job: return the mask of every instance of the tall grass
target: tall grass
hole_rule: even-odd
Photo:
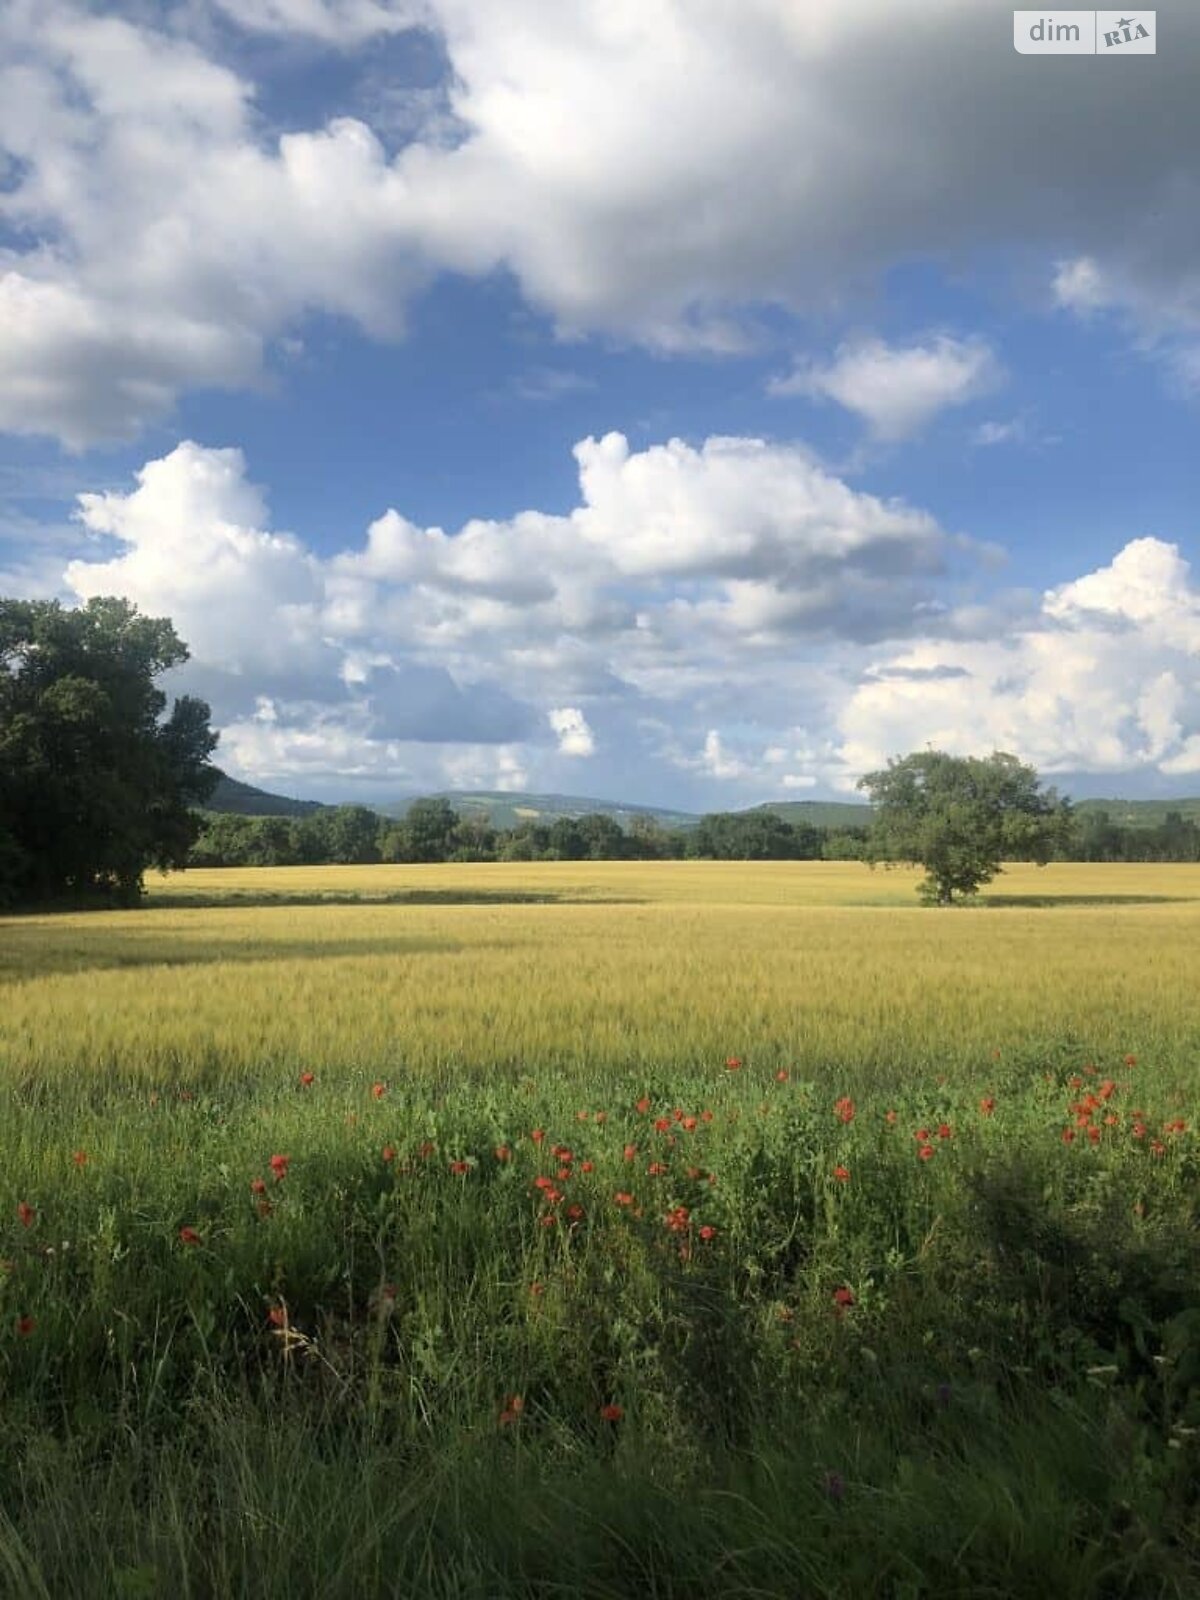
[[[559,904],[193,906],[5,922],[0,937],[0,1595],[449,1595],[1190,1596],[1200,1587],[1200,1187],[1195,1144],[1199,874],[1176,868],[1137,879],[1164,903],[1112,902],[1138,889],[1125,873],[1012,873],[1006,894],[1059,892],[1071,903],[950,912],[813,903],[805,866],[766,869],[487,868],[492,891],[569,893]],[[816,865],[826,897],[863,893],[862,874]],[[427,887],[480,891],[474,869],[436,870]],[[423,879],[366,869],[361,882],[389,894]],[[291,873],[262,874],[257,894],[287,891]],[[346,874],[326,873],[318,892],[344,892]]]

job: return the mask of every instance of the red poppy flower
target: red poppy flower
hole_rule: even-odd
[[[471,1169],[471,1165],[469,1161],[461,1159],[454,1160],[449,1163],[449,1171],[454,1175],[462,1176],[470,1173]]]
[[[382,1099],[386,1093],[386,1085],[382,1082],[377,1081],[372,1086],[371,1092],[373,1097],[377,1100]]]
[[[670,1130],[671,1123],[671,1119],[664,1116],[655,1119],[654,1127],[656,1131],[664,1133]]]
[[[739,1070],[742,1066],[743,1062],[741,1058],[734,1056],[727,1058],[725,1064],[727,1069],[733,1071]]]
[[[24,1337],[29,1337],[34,1331],[36,1327],[36,1319],[28,1315],[21,1315],[16,1320],[16,1330],[19,1336]]]
[[[995,1098],[991,1096],[984,1096],[979,1103],[979,1109],[981,1114],[987,1116],[994,1114],[996,1103]]]
[[[601,1110],[596,1112],[594,1115],[594,1121],[598,1124],[603,1125],[607,1120],[607,1115],[605,1111]]]
[[[832,1298],[835,1305],[842,1309],[854,1306],[856,1302],[856,1298],[852,1290],[844,1285],[835,1290]]]
[[[715,1114],[709,1109],[704,1109],[700,1114],[700,1121],[707,1123],[712,1123]]]
[[[287,1314],[285,1309],[280,1306],[271,1306],[268,1311],[268,1320],[271,1326],[277,1328],[281,1328],[285,1326],[287,1322]]]
[[[88,1155],[85,1150],[79,1149],[74,1152],[72,1157],[74,1165],[78,1168],[83,1168],[88,1162]]]
[[[1131,1130],[1133,1137],[1140,1140],[1145,1138],[1146,1132],[1146,1127],[1144,1123],[1139,1121],[1134,1123]]]
[[[1137,1064],[1137,1057],[1133,1054],[1126,1054],[1124,1058],[1124,1066],[1132,1068]]]
[[[789,1075],[787,1069],[779,1069],[776,1074],[776,1080],[781,1083],[789,1081]]]
[[[599,1413],[601,1419],[608,1422],[616,1422],[622,1419],[624,1414],[623,1409],[619,1404],[611,1403],[601,1407]]]
[[[576,1120],[580,1122],[587,1122],[590,1118],[590,1112],[586,1110],[579,1110],[576,1114]]]
[[[265,1218],[271,1215],[273,1208],[269,1199],[264,1198],[259,1200],[257,1207],[257,1213],[261,1218]]]
[[[275,1154],[270,1157],[269,1164],[277,1182],[287,1177],[290,1161],[290,1156],[283,1154]]]
[[[382,1148],[381,1155],[382,1159],[385,1164],[391,1164],[396,1158],[397,1153],[394,1147],[390,1145],[386,1145]]]
[[[918,1147],[918,1155],[920,1160],[925,1161],[931,1160],[935,1156],[935,1151],[932,1145],[928,1144],[924,1144]]]
[[[949,1140],[952,1136],[952,1130],[950,1125],[944,1122],[937,1128],[937,1137],[941,1140]]]
[[[549,1228],[554,1227],[557,1223],[557,1216],[552,1212],[548,1212],[540,1217],[539,1221],[542,1228]]]
[[[17,1207],[17,1215],[22,1225],[26,1228],[32,1227],[37,1215],[36,1208],[22,1200]]]
[[[426,1140],[418,1148],[417,1155],[423,1159],[427,1159],[436,1152],[436,1143]]]
[[[532,1296],[539,1297],[543,1295],[545,1291],[545,1286],[539,1282],[534,1282],[530,1284],[529,1291]]]
[[[305,1088],[311,1087],[315,1079],[314,1073],[310,1071],[300,1073],[299,1080],[300,1085]]]
[[[512,1151],[507,1145],[500,1145],[495,1147],[494,1154],[496,1160],[503,1162],[507,1162],[511,1160]]]
[[[567,1210],[566,1215],[570,1221],[575,1222],[581,1221],[585,1213],[581,1204],[573,1204]]]
[[[833,1177],[840,1182],[845,1183],[850,1181],[850,1170],[843,1165],[839,1165],[833,1169]]]
[[[202,1243],[201,1237],[197,1231],[190,1226],[184,1226],[179,1229],[178,1237],[181,1243],[190,1246],[198,1245]]]
[[[651,1102],[649,1095],[645,1095],[636,1102],[636,1110],[641,1114],[645,1114],[650,1110]]]
[[[619,1191],[614,1194],[614,1202],[619,1206],[627,1207],[633,1204],[634,1197],[631,1193],[624,1191]]]
[[[715,1238],[717,1230],[712,1224],[707,1224],[700,1227],[699,1232],[699,1237],[706,1242],[710,1241]]]
[[[657,1177],[665,1175],[669,1170],[667,1164],[660,1162],[654,1162],[647,1167],[648,1175]]]
[[[834,1111],[839,1120],[845,1124],[852,1122],[856,1113],[856,1108],[853,1099],[848,1096],[843,1096],[834,1103]]]
[[[623,1153],[625,1162],[630,1162],[636,1159],[638,1153],[636,1145],[632,1144],[626,1144]]]
[[[531,1141],[539,1145],[544,1141],[545,1135],[544,1131],[540,1128],[536,1128],[530,1132]]]
[[[587,1174],[594,1171],[594,1164],[591,1160],[586,1160],[581,1163],[580,1169],[581,1173]]]
[[[927,1129],[921,1128],[915,1132],[914,1137],[917,1142],[923,1144],[928,1143],[931,1137]]]
[[[256,1195],[263,1195],[266,1191],[266,1185],[264,1180],[260,1177],[256,1177],[255,1179],[251,1180],[250,1187],[252,1193]]]
[[[1102,1136],[1101,1129],[1095,1126],[1089,1126],[1087,1130],[1087,1135],[1090,1142],[1096,1144],[1100,1142]]]
[[[889,1109],[885,1115],[885,1121],[890,1125],[894,1125],[898,1119],[898,1112],[893,1109]]]
[[[1062,1128],[1061,1139],[1064,1144],[1070,1144],[1075,1140],[1076,1134],[1076,1130],[1070,1126]]]

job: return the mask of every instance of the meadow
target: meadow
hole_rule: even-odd
[[[972,908],[920,908],[913,874],[840,863],[665,862],[199,871],[151,881],[145,910],[0,919],[0,1595],[870,1596],[1188,1596],[1200,1591],[1200,1176],[1194,1136],[1200,1091],[1200,866],[1011,867]]]

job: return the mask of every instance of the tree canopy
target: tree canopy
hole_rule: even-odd
[[[867,791],[875,811],[865,857],[869,861],[905,862],[925,867],[927,875],[919,891],[925,901],[941,905],[972,895],[1000,871],[1002,859],[1028,860],[1043,864],[1071,838],[1070,805],[1051,788],[1043,791],[1036,770],[1007,753],[995,752],[987,758],[959,757],[931,749],[890,760],[887,768],[864,776],[858,786]]]
[[[199,826],[191,807],[208,796],[218,775],[207,761],[216,744],[205,702],[188,696],[178,698],[164,721],[167,697],[154,683],[160,674],[186,661],[189,653],[168,620],[145,617],[123,598],[95,598],[76,610],[55,602],[0,599],[0,902],[41,902],[100,894],[124,904],[137,902],[147,867],[183,867]]]

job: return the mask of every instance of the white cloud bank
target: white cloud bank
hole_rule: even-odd
[[[900,441],[921,431],[941,411],[969,403],[997,387],[1002,376],[998,360],[981,339],[961,340],[942,335],[923,343],[894,348],[876,338],[843,345],[830,365],[800,367],[789,377],[772,382],[769,391],[777,395],[801,394],[831,399],[865,420],[876,439],[886,442]]]
[[[293,535],[275,531],[240,452],[185,443],[142,469],[129,492],[80,496],[79,517],[92,543],[65,571],[74,597],[122,592],[151,614],[172,616],[194,655],[180,679],[212,700],[226,762],[249,779],[335,789],[569,786],[578,760],[637,796],[731,803],[815,787],[845,789],[889,756],[930,743],[958,751],[1010,748],[1048,772],[1184,775],[1200,771],[1200,588],[1177,546],[1152,538],[1133,539],[1108,565],[1052,590],[1017,615],[980,605],[955,608],[942,597],[950,574],[968,572],[975,553],[915,508],[852,491],[801,450],[752,439],[711,439],[698,447],[676,440],[635,452],[619,434],[577,445],[581,500],[567,516],[528,510],[506,520],[472,519],[456,532],[420,527],[390,509],[342,554],[321,559]]]
[[[899,262],[949,258],[990,245],[1061,263],[1059,300],[1121,305],[1138,328],[1194,328],[1200,300],[1200,184],[1192,158],[1200,133],[1191,64],[1200,45],[1200,7],[1171,11],[1171,44],[1146,72],[1122,74],[1119,140],[1112,140],[1113,101],[1092,73],[1039,73],[996,41],[997,11],[974,0],[809,0],[697,6],[693,0],[506,0],[502,6],[463,0],[213,0],[157,11],[158,28],[65,0],[9,0],[0,10],[0,246],[0,430],[54,434],[74,446],[135,434],[189,388],[259,382],[266,348],[315,311],[349,318],[376,338],[400,337],[411,299],[438,271],[512,271],[526,298],[566,332],[608,331],[664,349],[744,347],[763,303],[805,312],[843,307]],[[349,50],[415,22],[436,34],[449,64],[446,85],[399,149],[361,113],[309,128],[272,129],[255,105],[254,86],[211,53],[250,28]],[[976,381],[948,349],[873,356],[894,397],[876,403],[855,376],[864,356],[838,358],[825,383],[887,437],[911,429]],[[1194,344],[1175,356],[1182,376],[1193,370]]]

